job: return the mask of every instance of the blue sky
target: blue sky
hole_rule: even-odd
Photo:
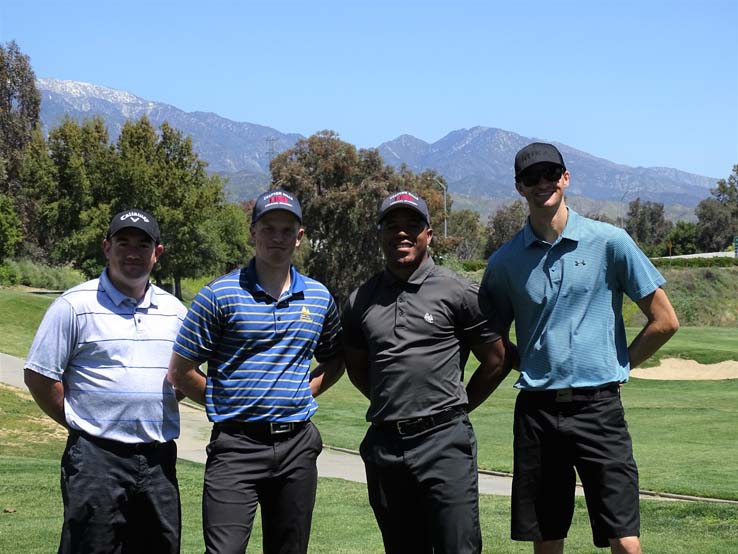
[[[1,0],[0,7],[0,42],[15,40],[31,60],[37,76],[83,81],[129,91],[146,99],[167,102],[187,111],[211,111],[234,120],[256,123],[306,135],[330,128],[358,147],[372,147],[405,133],[433,143],[452,130],[480,125],[505,129],[525,136],[558,141],[600,157],[632,166],[665,166],[712,177],[727,177],[738,160],[738,3],[734,0],[589,0],[551,1],[386,0],[148,1]]]

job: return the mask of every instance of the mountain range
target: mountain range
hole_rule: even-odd
[[[463,204],[487,212],[482,206],[496,206],[516,197],[512,180],[512,164],[516,150],[535,140],[553,142],[561,151],[572,176],[568,195],[603,204],[624,204],[638,197],[675,207],[677,213],[690,212],[697,203],[708,196],[717,179],[662,167],[632,167],[612,162],[550,139],[538,139],[495,128],[478,126],[470,129],[454,130],[436,142],[429,143],[410,135],[403,135],[376,146],[387,164],[399,167],[403,163],[416,172],[432,167],[447,179],[449,192]],[[39,79],[36,84],[41,94],[41,121],[46,131],[56,126],[65,115],[79,121],[94,116],[101,116],[107,124],[111,140],[116,140],[125,121],[146,115],[157,128],[164,121],[191,137],[196,151],[209,164],[208,169],[229,178],[227,188],[232,199],[248,199],[267,186],[269,161],[276,154],[292,147],[303,136],[296,133],[285,133],[269,127],[246,122],[235,122],[211,112],[186,112],[168,104],[144,99],[131,93],[86,83],[53,79]]]

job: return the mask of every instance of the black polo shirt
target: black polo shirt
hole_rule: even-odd
[[[468,400],[463,382],[463,371],[472,345],[494,342],[500,338],[498,331],[484,316],[479,306],[477,285],[447,269],[437,266],[429,257],[413,274],[406,283],[387,270],[375,275],[351,294],[343,310],[344,338],[350,347],[368,352],[369,366],[370,406],[366,416],[368,421],[383,422],[431,415],[449,407],[466,405]]]

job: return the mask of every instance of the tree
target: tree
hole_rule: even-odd
[[[525,225],[528,215],[528,209],[526,204],[521,200],[517,200],[507,206],[500,209],[488,219],[487,230],[487,240],[484,250],[484,257],[488,257],[505,243],[509,241]]]
[[[468,260],[481,258],[483,253],[483,242],[482,238],[485,231],[480,221],[480,213],[467,209],[460,210],[452,211],[448,219],[448,227],[451,241],[454,241],[449,246],[449,253],[460,260]]]
[[[431,170],[416,174],[403,166],[397,171],[385,164],[376,149],[358,150],[352,145],[342,141],[334,131],[323,131],[300,141],[293,148],[278,155],[271,163],[272,188],[283,188],[295,194],[300,201],[310,250],[305,269],[311,276],[325,283],[339,303],[346,298],[350,291],[384,266],[376,235],[376,218],[380,203],[389,193],[404,190],[416,192],[424,198],[428,204],[432,222],[442,221],[443,192],[435,181],[439,176]],[[436,235],[433,240],[435,253],[444,247],[442,238]]]
[[[12,256],[15,252],[16,248],[23,238],[20,220],[14,208],[14,202],[10,196],[0,193],[0,261],[7,257]]]
[[[698,225],[692,222],[679,221],[671,230],[665,242],[666,249],[661,254],[670,256],[675,255],[679,255],[692,254],[698,252]]]
[[[723,250],[732,243],[734,236],[738,236],[738,165],[734,165],[732,173],[727,180],[723,179],[718,181],[715,188],[711,190],[712,198],[708,198],[700,202],[695,211],[698,218],[699,231],[698,242],[700,249],[707,252]]]
[[[174,294],[181,299],[181,279],[188,277],[195,277],[222,272],[226,268],[242,261],[248,250],[245,218],[242,211],[236,208],[227,207],[220,177],[207,175],[206,165],[193,150],[191,138],[164,122],[157,133],[146,117],[125,124],[116,146],[119,159],[112,204],[113,212],[132,207],[139,207],[151,212],[159,221],[165,253],[155,271],[155,278],[174,280]]]
[[[0,193],[6,193],[16,198],[19,188],[18,178],[20,173],[24,149],[30,141],[32,132],[39,123],[40,103],[40,96],[35,84],[35,75],[31,67],[29,57],[22,53],[15,41],[0,45]]]
[[[648,201],[641,203],[640,197],[629,203],[629,209],[625,224],[625,229],[638,244],[645,250],[659,248],[666,238],[672,227],[671,221],[665,219],[663,204]]]

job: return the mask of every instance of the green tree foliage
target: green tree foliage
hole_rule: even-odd
[[[21,169],[23,154],[26,146],[30,141],[33,130],[39,124],[40,96],[35,86],[35,75],[31,67],[29,58],[21,52],[17,44],[12,41],[0,45],[0,193],[6,193],[16,198],[19,187],[18,178]]]
[[[109,144],[107,131],[101,119],[88,120],[80,124],[68,118],[50,132],[46,141],[39,132],[33,133],[21,171],[23,205],[28,207],[27,219],[33,232],[31,241],[43,255],[35,257],[56,264],[72,264],[90,277],[99,273],[106,264],[100,246],[111,217],[119,211],[135,207],[150,211],[159,219],[165,253],[155,271],[156,280],[174,280],[176,295],[181,292],[181,278],[217,273],[242,262],[252,251],[248,244],[246,216],[240,208],[225,204],[221,178],[207,175],[206,164],[194,153],[190,139],[164,122],[158,132],[146,118],[125,123],[116,145]]]
[[[507,206],[500,209],[493,215],[489,217],[486,231],[487,235],[487,241],[484,248],[484,256],[488,257],[514,236],[524,226],[528,216],[528,209],[526,204],[521,200],[517,200]]]
[[[698,243],[701,250],[709,252],[723,250],[732,243],[734,236],[738,236],[738,165],[734,165],[730,176],[726,179],[722,179],[718,181],[715,188],[711,190],[712,197],[701,201],[695,210],[699,221],[699,232]]]
[[[479,213],[468,209],[461,209],[463,210],[453,211],[449,214],[448,224],[449,238],[448,250],[450,255],[462,261],[482,258],[483,253],[483,239],[485,231],[484,227],[481,223]]]
[[[653,254],[662,250],[663,244],[672,228],[672,223],[665,218],[663,204],[648,201],[643,202],[638,198],[629,203],[629,209],[625,223],[625,229],[646,253]]]
[[[428,203],[432,222],[438,229],[443,220],[443,192],[435,181],[440,176],[429,170],[417,175],[405,167],[396,170],[385,164],[376,149],[357,150],[354,146],[341,140],[334,131],[323,131],[297,143],[294,148],[282,153],[273,160],[271,166],[273,188],[283,188],[295,194],[301,202],[309,250],[305,271],[328,287],[339,302],[345,299],[351,290],[383,267],[383,263],[377,240],[377,214],[380,203],[391,192],[407,190],[420,194]],[[437,233],[433,240],[435,253],[442,252],[445,244]]]
[[[698,252],[698,235],[699,237],[698,225],[692,222],[679,221],[671,230],[665,242],[665,249],[661,254],[667,256],[692,254]]]
[[[23,237],[20,220],[14,208],[14,203],[12,198],[8,195],[0,193],[0,261],[15,254],[16,249]]]

